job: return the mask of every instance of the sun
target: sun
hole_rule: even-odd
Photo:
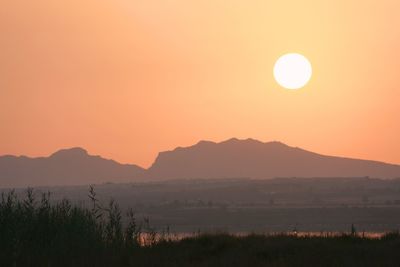
[[[311,78],[312,74],[312,67],[310,61],[304,56],[300,54],[296,53],[290,53],[282,56],[277,60],[274,66],[273,73],[275,79],[279,85],[287,89],[299,89],[303,87],[308,83]]]

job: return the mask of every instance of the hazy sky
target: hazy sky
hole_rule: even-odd
[[[159,151],[190,145],[202,139],[220,141],[231,137],[246,138],[250,137],[264,141],[277,140],[321,153],[386,161],[400,164],[400,0],[333,1],[313,0],[240,1],[206,0],[180,0],[174,1],[136,0],[0,0],[0,154],[39,156],[46,155],[60,148],[82,146],[92,153],[146,167],[151,164]],[[314,74],[310,83],[303,89],[295,91],[280,88],[273,79],[272,70],[274,63],[280,55],[289,52],[302,53],[312,62]]]

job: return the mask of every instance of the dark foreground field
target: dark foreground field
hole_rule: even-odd
[[[251,235],[243,237],[237,237],[225,234],[215,234],[213,235],[202,235],[175,242],[169,241],[163,241],[149,247],[121,248],[112,247],[103,249],[82,246],[81,244],[72,244],[56,249],[47,252],[39,247],[31,251],[27,251],[13,262],[4,257],[1,266],[147,266],[245,266],[400,266],[399,254],[400,240],[398,236],[388,237],[378,240],[355,238],[350,236],[334,237],[315,237],[271,236]]]
[[[176,242],[163,242],[149,248],[143,248],[134,252],[131,258],[132,265],[141,266],[400,266],[399,254],[400,244],[400,238],[396,236],[391,237],[387,236],[379,240],[356,238],[350,236],[332,237],[296,237],[284,235],[270,237],[257,235],[251,235],[243,237],[237,237],[222,234],[218,235],[205,235]]]
[[[400,237],[399,233],[390,233],[379,238],[371,239],[359,237],[355,231],[337,236],[328,236],[320,237],[285,235],[252,235],[240,236],[221,233],[217,234],[200,234],[178,240],[166,229],[156,232],[147,219],[138,222],[133,213],[128,212],[129,222],[122,224],[122,214],[117,204],[112,201],[107,205],[102,205],[98,200],[93,190],[89,194],[93,207],[88,209],[75,206],[66,200],[52,204],[49,200],[49,196],[45,194],[38,201],[30,190],[24,199],[17,198],[13,193],[3,194],[0,204],[0,266],[155,266],[323,266],[400,266]]]

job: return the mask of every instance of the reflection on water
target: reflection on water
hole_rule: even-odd
[[[161,241],[175,242],[187,238],[193,238],[198,237],[204,235],[211,235],[226,234],[239,237],[244,237],[250,235],[263,235],[267,237],[282,236],[291,236],[300,238],[315,237],[324,237],[328,238],[345,236],[352,236],[361,238],[376,239],[382,238],[386,234],[389,232],[359,232],[352,234],[348,232],[299,232],[295,231],[285,232],[279,232],[257,233],[242,232],[234,233],[220,232],[208,232],[200,233],[202,232],[190,233],[141,233],[139,236],[139,243],[143,246],[150,246]]]
[[[350,233],[340,232],[298,232],[294,231],[294,232],[283,233],[285,234],[293,236],[302,237],[339,237],[345,235],[350,235]],[[364,238],[375,239],[380,238],[386,234],[385,232],[358,232],[352,235],[357,237]]]

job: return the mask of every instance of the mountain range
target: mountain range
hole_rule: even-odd
[[[135,165],[123,164],[97,156],[89,155],[87,151],[81,148],[72,148],[58,151],[48,157],[31,158],[24,156],[17,157],[8,155],[0,157],[0,187],[20,187],[35,186],[58,185],[72,185],[93,184],[107,182],[129,182],[134,180],[135,178],[142,177],[145,171],[143,168]]]
[[[322,155],[299,148],[286,145],[280,142],[262,142],[252,139],[241,140],[233,138],[219,143],[208,141],[202,141],[192,146],[183,148],[179,147],[171,151],[160,152],[155,161],[150,168],[145,169],[133,164],[123,164],[97,156],[89,155],[87,151],[81,148],[63,149],[47,157],[33,158],[22,156],[0,156],[0,187],[20,187],[46,185],[75,185],[110,182],[128,182],[150,180],[183,179],[245,178],[260,179],[268,179],[278,177],[366,177],[383,178],[387,179],[400,177],[400,165],[391,164],[375,161],[355,159]]]

